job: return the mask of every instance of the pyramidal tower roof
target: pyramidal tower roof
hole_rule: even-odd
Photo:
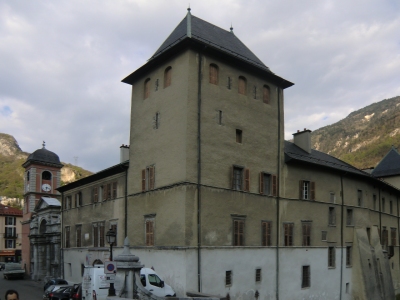
[[[399,153],[393,145],[390,150],[386,155],[378,164],[374,170],[372,171],[371,175],[375,177],[381,177],[399,175],[400,173],[400,155]]]
[[[153,59],[180,42],[181,41],[187,38],[198,41],[207,45],[218,49],[228,54],[241,59],[247,62],[255,65],[262,69],[270,71],[268,67],[243,43],[237,38],[233,32],[233,28],[229,31],[223,29],[201,19],[192,15],[191,16],[190,7],[186,16],[162,44],[150,59]]]

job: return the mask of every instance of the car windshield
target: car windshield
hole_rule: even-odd
[[[51,291],[52,291],[55,286],[54,285],[50,285],[45,291],[47,293]]]

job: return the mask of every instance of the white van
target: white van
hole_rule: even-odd
[[[108,292],[110,284],[106,279],[106,275],[104,272],[104,265],[96,265],[92,266],[85,266],[82,283],[82,300],[105,300],[108,295]]]
[[[140,276],[141,282],[144,288],[151,292],[153,294],[160,297],[175,297],[176,295],[172,287],[165,283],[164,282],[154,270],[149,268],[142,268],[140,272]]]

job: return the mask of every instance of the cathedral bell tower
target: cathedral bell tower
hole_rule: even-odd
[[[61,180],[61,168],[63,167],[57,154],[50,151],[45,148],[45,142],[43,142],[42,148],[35,151],[29,155],[26,161],[21,165],[25,168],[24,177],[24,203],[22,227],[22,257],[23,265],[27,273],[31,274],[31,253],[29,236],[30,234],[30,224],[32,219],[32,215],[36,204],[42,197],[46,197],[60,199],[60,194],[56,189],[60,186]]]

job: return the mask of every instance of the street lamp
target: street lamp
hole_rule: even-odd
[[[116,234],[111,228],[106,234],[106,239],[110,246],[110,261],[113,261],[113,255],[112,248],[115,243],[116,239]],[[110,284],[108,296],[116,296],[115,291],[114,284],[112,281]]]

